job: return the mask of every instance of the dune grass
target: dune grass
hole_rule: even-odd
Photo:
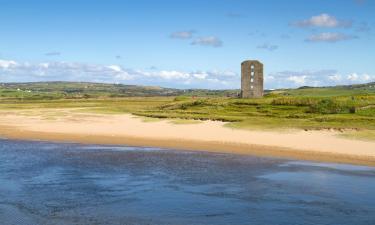
[[[333,129],[345,132],[342,136],[370,140],[375,140],[375,84],[348,86],[329,88],[306,88],[287,90],[280,90],[268,92],[264,98],[258,99],[241,99],[234,97],[223,97],[228,91],[223,92],[191,91],[185,95],[175,96],[143,97],[111,97],[97,93],[95,98],[55,98],[55,92],[51,93],[50,98],[44,99],[9,97],[5,99],[0,99],[0,112],[40,109],[73,109],[79,112],[86,112],[102,114],[117,114],[130,113],[143,118],[148,122],[152,122],[167,118],[174,124],[185,124],[198,123],[205,120],[214,120],[228,122],[227,127],[242,129],[268,129],[272,130],[299,129],[310,130]],[[60,115],[51,113],[45,116],[52,119]],[[44,91],[42,95],[49,96]]]
[[[192,124],[198,124],[203,122],[200,120],[195,120],[179,119],[175,119],[168,121],[173,124],[179,125]]]

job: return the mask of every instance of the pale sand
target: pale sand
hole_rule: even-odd
[[[108,115],[78,112],[73,110],[55,110],[16,111],[0,112],[0,135],[8,138],[62,141],[102,144],[124,144],[140,146],[169,147],[169,148],[197,150],[269,156],[279,156],[292,158],[334,162],[343,162],[356,164],[375,165],[375,142],[346,139],[337,136],[338,132],[330,131],[264,131],[254,130],[254,131],[235,129],[224,127],[225,123],[214,121],[206,121],[196,124],[174,124],[166,120],[154,122],[143,122],[142,119],[128,114],[118,115]]]

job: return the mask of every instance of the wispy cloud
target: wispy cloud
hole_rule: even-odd
[[[258,49],[262,49],[270,51],[274,51],[278,49],[278,45],[268,44],[270,43],[265,43],[257,46]]]
[[[304,86],[314,86],[325,85],[324,78],[337,73],[337,70],[318,70],[314,71],[312,70],[296,71],[289,70],[268,74],[265,78],[266,83],[272,83],[269,85],[273,88],[297,87]]]
[[[132,84],[139,85],[156,85],[169,87],[190,88],[205,88],[222,89],[235,88],[239,87],[240,77],[236,72],[230,71],[213,70],[205,71],[190,71],[168,70],[159,70],[155,67],[146,69],[134,69],[124,68],[123,66],[114,64],[110,65],[103,65],[82,63],[64,62],[33,63],[25,62],[18,62],[11,60],[0,60],[0,82],[23,82],[46,81],[84,81],[93,82],[116,83]]]
[[[319,15],[313,16],[311,18],[304,20],[293,22],[292,21],[291,25],[299,27],[323,27],[328,28],[347,27],[351,27],[352,23],[351,21],[338,20],[337,18],[328,14],[324,13]]]
[[[220,47],[224,44],[223,43],[218,37],[212,36],[209,36],[205,37],[200,37],[194,40],[191,44],[194,45],[208,46],[215,47]]]
[[[341,41],[349,40],[358,38],[357,36],[344,34],[343,33],[327,32],[323,32],[325,33],[314,34],[308,37],[305,41],[310,42],[326,42],[333,43]]]
[[[0,69],[4,69],[2,70],[8,69],[8,68],[17,66],[17,63],[15,61],[11,60],[0,60]]]
[[[51,51],[53,52],[48,52],[44,54],[47,56],[60,56],[61,54],[61,52],[55,51]]]
[[[171,34],[170,33],[170,38],[177,39],[190,39],[192,38],[194,33],[196,32],[192,30],[190,31],[181,31],[175,32]]]
[[[355,73],[351,73],[353,74],[349,74],[346,78],[348,80],[355,83],[360,83],[373,81],[375,80],[375,76],[372,76],[368,74],[360,74],[362,75]]]
[[[306,85],[307,81],[307,76],[305,75],[298,76],[292,75],[286,78],[288,79],[285,80],[293,82],[294,84],[299,86]]]
[[[357,84],[362,83],[371,82],[375,81],[375,75],[370,75],[365,73],[361,74],[357,73],[344,74],[340,74],[335,70],[307,70],[303,71],[283,71],[275,73],[270,74],[265,76],[265,81],[266,85],[270,88],[284,88],[289,87],[293,88],[303,86],[330,86],[350,84]]]
[[[164,70],[155,68],[139,69],[129,69],[117,64],[103,65],[82,63],[66,62],[57,62],[39,63],[19,62],[12,60],[0,60],[0,82],[23,82],[46,81],[82,81],[93,82],[116,83],[159,86],[181,88],[204,88],[219,89],[240,88],[240,74],[234,71],[228,70],[187,71],[177,70]],[[306,86],[321,86],[362,83],[375,81],[375,76],[367,73],[359,73],[341,74],[334,70],[316,70],[290,71],[273,72],[265,75],[265,82],[266,88],[282,88]]]

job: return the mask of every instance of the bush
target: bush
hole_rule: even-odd
[[[329,114],[348,113],[355,113],[356,110],[354,106],[350,106],[349,104],[344,104],[346,103],[336,101],[331,99],[324,99],[315,104],[310,105],[308,112],[313,113]]]
[[[256,106],[260,105],[259,102],[253,101],[248,101],[250,100],[244,101],[238,100],[233,102],[232,101],[232,105],[239,106]]]
[[[178,96],[174,98],[174,101],[186,101],[191,99],[191,97],[187,96]]]
[[[283,98],[278,98],[274,99],[271,103],[273,105],[279,105],[296,106],[311,106],[317,104],[318,100],[319,99],[313,98],[305,98],[287,97],[281,97]]]
[[[190,107],[198,106],[202,106],[206,104],[206,100],[195,100],[197,101],[190,102],[186,102],[181,104],[180,109],[185,110]]]

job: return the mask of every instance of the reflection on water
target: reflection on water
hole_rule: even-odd
[[[169,224],[173,225],[194,224],[231,224],[236,225],[249,224],[375,224],[375,168],[293,161],[278,159],[196,152],[186,152],[166,150],[155,148],[96,146],[35,142],[0,140],[0,220],[2,224],[32,225],[37,224],[138,224]]]

